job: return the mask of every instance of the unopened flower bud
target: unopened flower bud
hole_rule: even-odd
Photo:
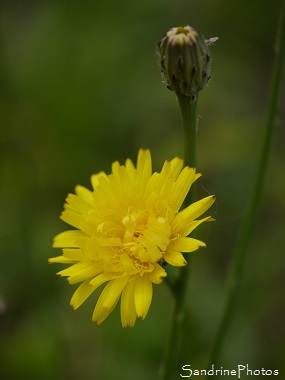
[[[210,43],[196,30],[189,26],[177,27],[170,29],[158,44],[158,50],[163,78],[168,88],[180,95],[188,96],[192,99],[195,99],[197,95],[207,84],[210,78],[210,72],[211,58],[208,46]]]

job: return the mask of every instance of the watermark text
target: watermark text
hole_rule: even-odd
[[[244,365],[237,365],[237,367],[232,369],[224,369],[223,367],[215,368],[214,363],[211,368],[207,370],[203,369],[194,369],[190,364],[186,364],[182,366],[180,376],[183,378],[189,378],[193,376],[224,376],[235,377],[239,379],[243,376],[279,376],[279,371],[275,369],[274,370],[270,369],[260,368],[262,369],[251,369],[248,364]]]

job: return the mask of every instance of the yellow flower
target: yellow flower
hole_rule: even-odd
[[[98,325],[112,312],[121,296],[121,321],[123,327],[134,326],[137,317],[145,319],[151,303],[153,290],[152,284],[159,284],[167,274],[160,264],[164,262],[174,266],[183,266],[187,263],[181,252],[191,252],[206,245],[203,242],[187,236],[202,222],[211,220],[211,216],[196,221],[214,202],[214,196],[209,196],[192,204],[179,212],[181,206],[192,184],[202,174],[197,174],[195,169],[187,167],[183,168],[183,161],[178,158],[165,162],[160,173],[152,173],[152,166],[150,150],[139,150],[136,168],[129,158],[123,167],[118,162],[112,163],[112,174],[108,175],[102,172],[91,177],[93,192],[81,186],[76,186],[75,195],[69,193],[61,219],[77,229],[63,232],[55,237],[53,247],[63,248],[63,255],[49,259],[49,262],[72,264],[68,268],[58,272],[62,276],[67,276],[70,285],[82,282],[73,295],[70,302],[73,308],[77,309],[101,284],[106,284],[97,302],[92,318]]]

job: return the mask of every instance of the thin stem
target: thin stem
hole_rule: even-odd
[[[257,164],[257,168],[252,190],[244,220],[234,253],[233,268],[231,275],[225,308],[214,344],[210,361],[209,368],[213,364],[219,365],[218,363],[225,338],[232,318],[240,284],[246,262],[246,258],[249,244],[253,234],[258,211],[261,202],[262,194],[266,176],[266,170],[268,165],[270,153],[270,149],[274,133],[275,119],[279,96],[282,76],[285,38],[284,15],[285,6],[283,0],[282,3],[281,15],[275,53],[275,59],[273,68],[269,102],[264,134],[259,159]]]
[[[198,117],[197,119],[197,114],[198,94],[193,103],[190,103],[189,97],[182,96],[178,96],[179,103],[182,116],[184,133],[184,162],[185,166],[196,167],[196,136]],[[177,283],[177,308],[178,310],[182,309],[186,294],[187,290],[187,283],[190,275],[190,271],[191,265],[190,265],[191,254],[188,258],[188,265],[181,269],[181,273]],[[191,188],[185,200],[185,205],[187,206],[193,203],[196,199],[196,184],[194,183]]]
[[[195,167],[196,165],[196,141],[197,119],[197,114],[198,94],[195,99],[191,101],[191,97],[180,95],[178,95],[178,101],[182,116],[183,127],[184,133],[184,166]],[[189,193],[191,194],[191,190]]]
[[[175,303],[171,334],[165,365],[163,377],[164,380],[168,380],[172,378],[173,374],[178,370],[177,365],[178,359],[181,352],[181,347],[183,339],[183,326],[185,326],[186,320],[186,301],[187,285],[190,275],[190,260],[188,257],[188,265],[182,268],[179,276],[174,285]],[[197,107],[198,97],[191,102],[191,97],[180,95],[178,95],[178,100],[181,112],[184,132],[184,139],[185,143],[184,148],[184,163],[186,166],[195,167],[196,159],[196,140],[197,118]],[[185,200],[187,206],[194,201],[196,196],[195,185],[192,186]]]

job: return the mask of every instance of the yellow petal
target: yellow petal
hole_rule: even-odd
[[[138,270],[135,266],[135,264],[133,260],[125,253],[124,253],[120,255],[120,261],[122,269],[123,272],[128,275],[136,274],[138,271]]]
[[[144,171],[145,165],[146,167],[147,165],[149,174],[151,174],[152,170],[151,163],[151,155],[149,149],[140,149],[138,154],[137,163],[137,169],[139,173],[143,173]]]
[[[183,160],[177,157],[176,157],[170,161],[171,165],[171,176],[176,180],[178,176],[182,169],[183,165]]]
[[[134,252],[135,256],[139,258],[141,262],[149,262],[153,263],[156,262],[162,258],[162,253],[160,249],[151,241],[147,239],[143,236],[142,236],[137,239],[140,244],[131,248],[131,251]]]
[[[171,241],[169,248],[169,249],[181,252],[191,252],[196,250],[200,247],[205,247],[206,245],[205,243],[199,240],[187,237],[181,237]]]
[[[148,312],[151,303],[152,297],[152,284],[149,278],[149,276],[147,273],[142,276],[137,275],[134,294],[135,306],[136,312],[138,317],[145,318]]]
[[[181,252],[173,250],[169,248],[168,248],[163,257],[166,262],[173,266],[177,266],[177,267],[181,266],[185,266],[187,263],[187,262]]]
[[[74,284],[91,278],[97,276],[99,272],[100,274],[101,269],[99,264],[97,263],[92,262],[88,261],[82,261],[84,262],[79,262],[75,264],[70,267],[63,270],[57,273],[58,275],[63,276],[68,276],[68,281],[70,284]]]
[[[80,261],[84,261],[88,260],[88,258],[81,249],[72,248],[70,249],[63,249],[63,256],[68,259],[75,262]]]
[[[166,202],[167,205],[169,205],[169,201],[171,198],[173,191],[174,182],[175,182],[173,177],[172,176],[168,176],[167,178],[166,176],[164,183],[163,183],[160,191],[158,194],[157,200],[161,202],[163,205],[163,202]]]
[[[98,325],[100,324],[109,316],[116,306],[119,300],[119,298],[117,298],[115,302],[110,309],[105,308],[95,309],[97,308],[97,304],[96,306],[92,317],[92,321],[98,324]],[[96,310],[96,314],[95,312]]]
[[[101,298],[100,302],[97,302],[102,304],[100,305],[104,308],[110,309],[114,303],[121,294],[122,291],[127,283],[129,278],[128,276],[124,276],[110,281],[106,286],[101,294],[100,298]]]
[[[154,173],[151,177],[146,186],[145,195],[146,201],[147,199],[146,206],[147,208],[154,209],[157,201],[165,183],[168,179],[171,173],[171,163],[167,161],[165,161],[161,173]]]
[[[71,247],[77,248],[76,241],[81,238],[87,237],[87,236],[84,232],[77,230],[68,230],[70,231],[65,231],[59,234],[54,238],[53,247],[56,248],[73,248]]]
[[[71,226],[76,228],[80,230],[82,226],[82,215],[81,215],[76,211],[69,206],[70,205],[65,205],[65,209],[62,213],[60,217],[61,221],[62,220]]]
[[[172,191],[172,196],[170,200],[170,204],[171,208],[175,211],[179,210],[189,190],[196,178],[196,169],[185,167],[180,174],[174,184]]]
[[[121,191],[125,192],[130,186],[130,178],[128,172],[124,166],[120,166],[119,162],[116,162],[112,164],[112,169],[113,177],[110,176],[114,182],[112,186],[116,187],[117,190],[121,192],[117,194],[120,196],[124,195]]]
[[[54,258],[49,258],[48,261],[50,263],[59,263],[70,264],[75,262],[78,260],[73,260],[66,257],[62,255],[63,256],[52,257]]]
[[[72,306],[74,310],[81,306],[82,303],[90,296],[92,292],[96,290],[97,287],[95,286],[90,285],[88,280],[86,280],[77,288],[72,297],[70,301],[70,305]]]
[[[127,172],[129,177],[132,184],[136,184],[138,182],[138,178],[139,176],[138,172],[135,167],[133,163],[130,159],[127,159],[126,162],[126,166],[125,164],[126,170]]]
[[[66,197],[66,202],[69,206],[69,209],[71,209],[81,214],[88,212],[91,206],[91,203],[82,198],[77,195],[73,194],[69,194],[67,198]],[[91,196],[91,191],[90,193],[90,198]],[[88,191],[87,189],[84,190]],[[92,203],[92,198],[91,201]]]
[[[100,179],[105,178],[107,177],[106,173],[102,171],[97,174],[92,175],[91,178],[91,183],[94,190],[96,190],[100,183]]]
[[[107,317],[112,311],[116,305],[121,294],[128,281],[129,277],[125,275],[125,277],[118,278],[110,281],[105,287],[102,292],[97,302],[93,315],[92,320],[99,324],[104,321]]]
[[[89,281],[90,285],[96,286],[97,287],[104,283],[105,282],[110,280],[110,278],[106,273],[102,273],[96,276],[96,277]]]
[[[111,185],[110,184],[110,175],[108,176],[104,173],[102,173],[98,178],[98,184],[96,187],[97,194],[103,198],[104,199],[113,199],[115,194],[113,189]]]
[[[151,177],[152,173],[152,164],[151,155],[149,150],[140,149],[137,160],[137,173],[136,180],[135,184],[139,191],[144,191],[147,185],[147,184]]]
[[[149,217],[148,220],[147,227],[144,231],[144,236],[163,251],[165,251],[170,241],[169,236],[170,238],[171,229],[170,225],[167,222],[165,218],[159,217],[160,218]]]
[[[208,196],[190,205],[176,215],[172,222],[172,234],[179,234],[181,229],[185,228],[186,224],[187,225],[195,219],[200,216],[207,210],[211,207],[215,200],[214,196]]]
[[[149,273],[149,277],[152,283],[159,284],[163,281],[163,278],[167,276],[167,273],[165,271],[159,264],[155,263],[153,264],[154,268],[153,271]]]
[[[182,236],[187,236],[202,223],[208,221],[214,221],[214,220],[211,216],[198,220],[196,220],[191,222],[183,228],[180,229],[179,234],[184,235]]]
[[[121,299],[121,305],[120,309],[122,326],[125,327],[133,327],[135,323],[136,319],[136,310],[135,308],[134,297],[135,281],[130,281],[132,282],[128,282],[124,289],[123,288]]]
[[[93,201],[92,192],[88,189],[80,185],[78,185],[75,187],[75,191],[78,196],[87,202],[91,204],[93,204]]]
[[[158,197],[158,193],[156,191],[158,183],[159,176],[158,173],[154,173],[149,181],[145,191],[146,207],[146,209],[154,210],[155,209]]]

